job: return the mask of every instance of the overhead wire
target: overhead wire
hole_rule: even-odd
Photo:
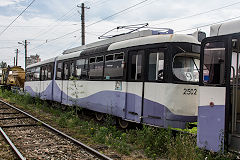
[[[177,21],[184,19],[185,19],[201,15],[205,14],[219,10],[233,6],[240,3],[240,1],[238,2],[237,2],[227,5],[217,8],[202,12],[191,15],[178,18],[171,20],[170,20],[156,24],[151,25],[153,26],[163,24],[169,23]]]
[[[113,17],[128,10],[137,6],[143,3],[149,1],[147,0],[142,0],[144,1],[140,1],[140,2],[135,4],[120,11],[113,14],[102,19],[92,23],[88,25],[85,26],[88,27],[89,27],[96,24],[101,22],[105,20]],[[40,47],[43,46],[43,45],[56,40],[60,39],[67,36],[77,32],[81,30],[82,29],[78,29],[76,30],[75,30],[71,32],[65,34],[61,36],[57,37],[53,39],[48,40],[48,42],[46,43],[46,42],[39,45],[29,50],[32,50]]]
[[[14,46],[2,47],[0,49],[4,49],[15,48],[19,46],[18,44],[18,46]]]
[[[240,18],[240,16],[236,16],[236,17],[231,18],[216,22],[212,23],[199,26],[195,27],[182,30],[175,31],[175,33],[180,32],[188,31],[189,30],[197,29],[209,26],[223,23],[228,21],[233,20]]]
[[[63,21],[63,20],[68,18],[69,15],[68,14],[72,15],[74,12],[71,12],[75,10],[73,9],[76,9],[76,6],[75,6],[69,10],[63,15],[56,20],[57,21],[50,24],[45,28],[47,29],[44,29],[37,33],[36,36],[33,36],[35,37],[30,40],[35,39],[45,34],[57,26],[59,26],[58,23],[59,25],[59,21]]]
[[[14,22],[28,9],[36,0],[33,0],[20,14],[7,26],[4,30],[0,32],[0,37]]]
[[[145,0],[143,1],[142,1],[134,5],[120,11],[104,18],[100,20],[90,24],[85,27],[88,27],[94,25],[103,21],[110,18],[115,16],[126,11],[143,3],[149,0]],[[199,26],[183,30],[175,31],[177,32],[181,32],[189,30],[191,30],[204,27],[209,26],[215,24],[221,23],[227,21],[239,18],[240,16],[239,16],[225,20],[213,23]],[[237,3],[232,3],[232,4],[221,7],[204,12],[203,12],[196,14],[184,17],[181,17],[181,19],[182,19],[195,16],[199,15],[204,14],[218,10],[235,5],[239,3],[240,3],[240,2],[235,2]],[[72,34],[81,30],[82,29],[78,29],[73,31],[58,37],[57,37],[53,39],[51,39],[47,42],[48,43],[62,38]],[[42,44],[41,44],[31,49],[32,50],[38,48],[42,46],[46,43],[44,43]],[[176,19],[175,20],[175,21],[180,20],[180,18]],[[171,21],[173,21],[172,19]]]

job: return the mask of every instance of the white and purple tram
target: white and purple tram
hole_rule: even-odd
[[[210,36],[202,41],[201,53],[200,74],[199,100],[198,121],[198,146],[214,151],[220,151],[225,148],[240,152],[240,82],[239,84],[240,66],[239,64],[240,60],[240,21],[234,21],[212,26],[210,30]]]
[[[100,114],[105,113],[118,117],[121,127],[126,127],[129,121],[162,127],[170,127],[185,128],[186,122],[192,122],[197,121],[198,109],[198,96],[200,64],[200,44],[196,38],[190,35],[172,34],[159,34],[158,32],[147,30],[117,37],[64,51],[63,55],[34,64],[28,66],[26,74],[25,91],[34,96],[40,97],[41,99],[55,101],[65,105],[76,105],[96,112],[100,120],[101,118]]]

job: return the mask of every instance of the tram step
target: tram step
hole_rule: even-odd
[[[230,149],[231,150],[235,151],[239,153],[240,153],[240,134],[232,134],[231,138]]]

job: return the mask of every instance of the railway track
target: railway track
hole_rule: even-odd
[[[109,160],[112,159],[104,155],[84,144],[69,136],[45,123],[40,120],[17,108],[1,100],[0,101],[0,131],[2,135],[6,140],[11,147],[18,159],[80,159],[90,159]]]

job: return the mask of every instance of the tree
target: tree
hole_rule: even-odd
[[[7,63],[3,61],[0,63],[0,68],[7,68]]]

